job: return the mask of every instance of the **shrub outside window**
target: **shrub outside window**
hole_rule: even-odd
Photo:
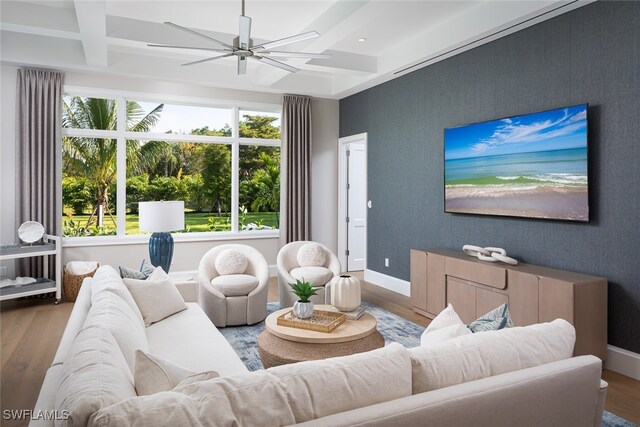
[[[280,154],[280,114],[275,112],[229,107],[171,104],[136,100],[118,97],[114,99],[69,95],[63,97],[63,233],[65,237],[120,236],[141,234],[138,228],[138,203],[142,201],[165,200],[183,200],[185,204],[185,228],[182,233],[243,233],[277,229],[279,222]]]

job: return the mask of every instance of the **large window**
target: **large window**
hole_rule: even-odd
[[[280,115],[276,112],[249,108],[209,106],[151,102],[123,97],[86,97],[69,94],[63,100],[63,232],[65,237],[82,237],[112,235],[139,235],[138,203],[142,201],[181,200],[185,202],[185,233],[221,232],[240,233],[277,229],[279,221],[280,157]]]

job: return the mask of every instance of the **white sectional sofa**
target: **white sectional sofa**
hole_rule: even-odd
[[[146,328],[140,341],[123,343],[117,325],[119,313],[100,318],[105,329],[114,328],[115,342],[108,351],[94,350],[96,361],[109,352],[130,352],[135,347],[196,372],[216,370],[220,377],[147,396],[132,396],[108,405],[90,401],[92,393],[86,393],[88,404],[100,409],[89,418],[90,423],[101,426],[132,425],[249,425],[380,426],[403,425],[456,426],[600,426],[607,384],[601,381],[601,360],[592,356],[570,357],[575,339],[573,327],[561,320],[531,328],[514,328],[505,335],[486,332],[460,337],[429,348],[406,349],[398,344],[353,356],[287,365],[250,373],[235,352],[197,304],[198,290],[192,282],[177,285],[189,308]],[[34,412],[64,410],[65,393],[85,396],[80,379],[62,378],[70,358],[78,354],[76,339],[98,330],[107,335],[95,321],[92,304],[98,292],[111,292],[126,301],[125,288],[112,268],[104,265],[94,279],[87,279],[81,289],[54,360],[46,375]],[[31,426],[52,426],[54,421],[32,420]],[[125,367],[131,362],[131,355],[117,354]],[[75,425],[76,420],[56,421],[55,425]],[[131,382],[128,370],[127,379],[111,381]],[[134,384],[119,384],[130,390]],[[129,311],[121,304],[117,311]],[[137,329],[135,320],[129,328]]]

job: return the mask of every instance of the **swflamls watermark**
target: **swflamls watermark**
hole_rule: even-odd
[[[32,410],[18,409],[14,410],[8,409],[2,410],[2,419],[7,420],[65,420],[69,419],[69,411],[65,410]]]

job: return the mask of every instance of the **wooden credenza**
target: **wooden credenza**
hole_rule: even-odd
[[[484,262],[457,251],[438,249],[411,249],[411,303],[415,312],[433,318],[450,303],[466,324],[504,303],[508,303],[511,317],[517,327],[563,318],[575,326],[576,332],[575,355],[593,354],[605,361],[607,352],[607,279],[523,263],[513,266],[499,262],[495,263]]]

